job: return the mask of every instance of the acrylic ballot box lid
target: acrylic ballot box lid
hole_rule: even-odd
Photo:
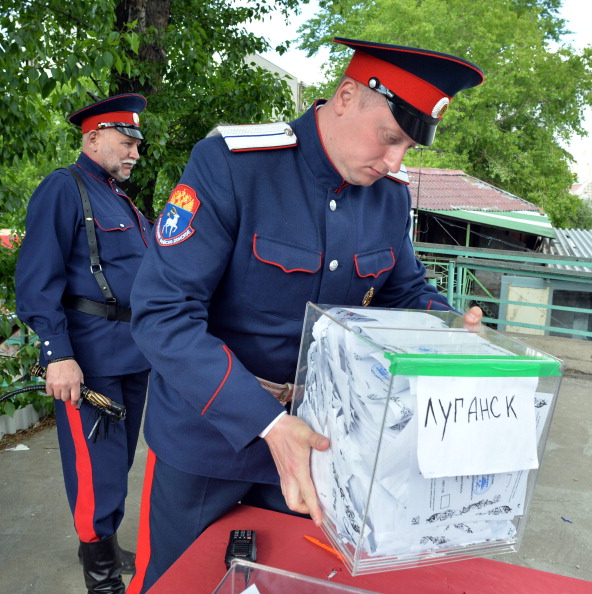
[[[212,594],[362,594],[374,594],[369,591],[346,585],[331,582],[247,561],[239,560],[234,560],[226,575]]]
[[[332,441],[327,452],[312,451],[311,471],[323,513],[323,530],[353,575],[412,567],[518,550],[526,526],[526,519],[561,380],[562,361],[484,326],[477,333],[464,329],[462,316],[451,312],[434,312],[307,304],[292,411]]]

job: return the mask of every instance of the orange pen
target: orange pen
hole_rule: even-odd
[[[322,548],[336,556],[340,561],[344,562],[343,556],[341,553],[329,545],[324,543],[316,538],[308,535],[304,535],[304,538],[316,545]]]

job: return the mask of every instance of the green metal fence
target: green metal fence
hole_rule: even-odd
[[[501,330],[553,335],[592,340],[592,259],[573,256],[558,256],[528,252],[522,252],[422,243],[414,245],[417,257],[428,267],[428,282],[435,285],[459,311],[465,310],[475,303],[484,310],[484,322]],[[520,288],[525,295],[536,295],[537,299],[531,302],[527,296],[517,300],[512,293],[520,293]]]

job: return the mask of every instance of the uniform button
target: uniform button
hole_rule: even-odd
[[[337,207],[336,201],[335,200],[331,200],[329,204],[329,207],[331,211],[335,211]]]
[[[48,346],[50,343],[49,341],[45,341],[44,344],[44,346]]]
[[[120,224],[120,227],[123,228],[124,226],[124,224]]]
[[[338,268],[338,264],[339,265],[337,260],[332,260],[329,265],[329,269],[332,271],[334,271]]]
[[[48,350],[46,354],[47,356],[51,356],[52,355],[52,351],[50,350]]]

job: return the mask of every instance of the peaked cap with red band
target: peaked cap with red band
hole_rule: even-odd
[[[458,57],[438,52],[410,47],[376,43],[337,37],[332,40],[356,50],[345,72],[346,75],[384,95],[396,121],[408,136],[418,143],[427,146],[432,144],[437,127],[452,98],[459,91],[479,85],[483,82],[483,74],[480,68],[470,62]]]
[[[113,96],[94,103],[75,112],[67,118],[70,123],[81,128],[83,134],[92,130],[98,130],[106,128],[114,128],[118,131],[128,136],[140,139],[144,138],[140,130],[140,122],[139,113],[145,109],[147,102],[145,97],[139,94],[131,93]]]

